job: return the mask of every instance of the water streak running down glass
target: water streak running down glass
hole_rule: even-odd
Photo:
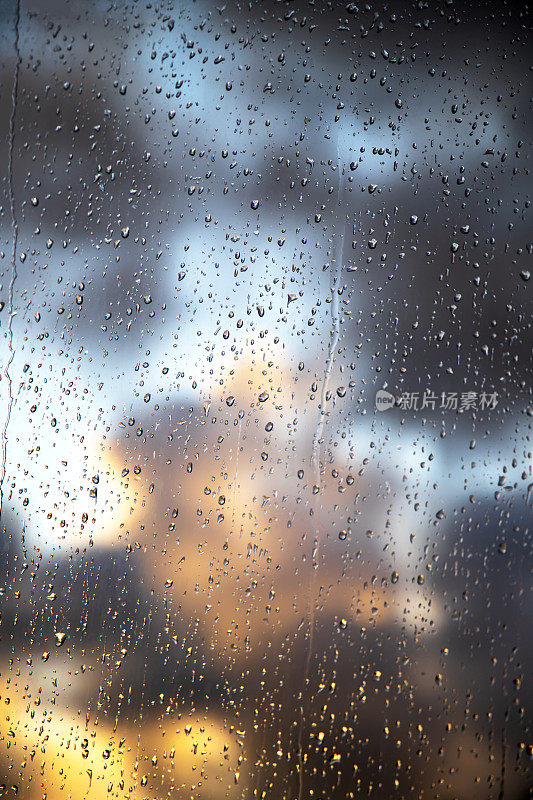
[[[477,2],[354,3],[301,0],[234,2],[0,0],[1,132],[0,273],[0,797],[30,800],[191,800],[340,800],[353,799],[525,800],[532,797],[531,644],[533,479],[531,151],[531,14],[527,3]]]

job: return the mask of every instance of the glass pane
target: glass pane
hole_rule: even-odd
[[[355,797],[526,800],[531,786],[530,637],[532,545],[531,344],[531,18],[526,4],[259,2],[132,2],[5,0],[1,5],[2,167],[0,231],[0,598],[0,796],[38,800],[63,798],[333,800]]]

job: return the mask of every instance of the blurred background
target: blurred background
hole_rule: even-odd
[[[0,223],[0,796],[38,800],[66,798],[332,800],[357,797],[522,800],[532,796],[531,665],[532,476],[531,127],[531,8],[521,2],[235,2],[0,0],[1,148]],[[401,396],[434,394],[434,407],[406,408]],[[388,410],[375,409],[378,389],[396,398]]]

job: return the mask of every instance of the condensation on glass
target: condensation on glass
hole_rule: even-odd
[[[498,2],[343,3],[323,2],[133,2],[1,0],[0,397],[0,796],[52,800],[108,797],[135,800],[331,800],[362,797],[525,800],[532,785],[531,677],[532,462],[531,18],[527,4]]]

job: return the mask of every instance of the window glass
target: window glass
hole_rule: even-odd
[[[531,344],[531,18],[527,4],[499,2],[276,2],[5,0],[1,3],[0,394],[0,796],[38,800],[63,798],[329,800],[363,797],[526,800],[532,783],[531,686],[532,455]]]

